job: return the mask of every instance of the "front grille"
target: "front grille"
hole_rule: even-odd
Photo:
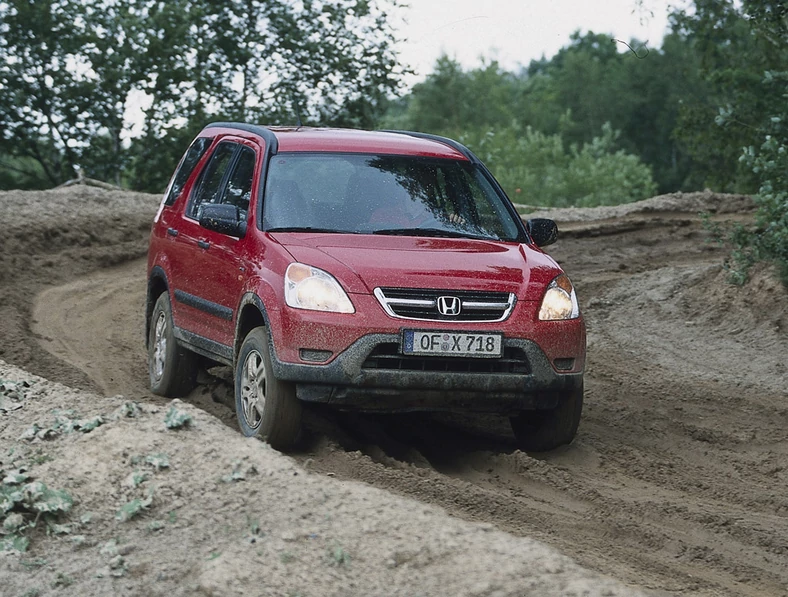
[[[515,301],[515,295],[511,293],[457,290],[414,289],[410,288],[376,288],[374,293],[386,312],[393,317],[422,320],[438,321],[496,322],[505,320],[511,314]],[[439,308],[442,300],[447,305],[454,307],[459,312],[454,314],[441,313]]]
[[[515,374],[530,374],[530,368],[526,355],[522,349],[515,347],[504,347],[503,357],[494,359],[488,358],[446,357],[406,355],[400,353],[399,343],[385,343],[377,346],[370,354],[362,365],[363,369],[441,372],[466,373],[492,373]]]

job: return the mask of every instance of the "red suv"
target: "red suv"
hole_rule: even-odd
[[[556,241],[557,228],[552,220],[534,219],[523,223],[498,183],[474,154],[453,140],[415,132],[268,127],[237,123],[207,125],[188,149],[174,175],[154,220],[149,251],[146,326],[151,389],[164,396],[185,395],[195,384],[197,365],[216,362],[234,367],[236,411],[243,434],[261,437],[280,450],[293,446],[300,432],[302,403],[323,403],[342,409],[387,412],[422,410],[478,411],[507,414],[521,449],[543,451],[573,441],[582,411],[586,335],[573,285],[555,261],[538,248]]]

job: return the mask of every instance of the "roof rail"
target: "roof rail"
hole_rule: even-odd
[[[401,130],[383,130],[380,132],[394,133],[407,135],[419,138],[431,140],[442,143],[451,147],[459,152],[472,162],[477,164],[481,163],[478,157],[465,146],[455,140],[445,137],[433,134],[420,132]]]
[[[268,128],[262,125],[258,125],[238,122],[214,122],[205,126],[205,128],[233,128],[259,135],[264,139],[272,156],[278,152],[278,140],[274,133]]]

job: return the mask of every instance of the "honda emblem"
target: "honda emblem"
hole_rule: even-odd
[[[437,300],[437,306],[440,314],[446,316],[456,316],[460,314],[461,310],[461,302],[458,297],[448,296],[440,296]]]

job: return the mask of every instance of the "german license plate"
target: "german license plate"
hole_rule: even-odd
[[[403,353],[441,356],[474,357],[500,357],[502,353],[502,334],[492,333],[476,333],[433,331],[403,330]]]

